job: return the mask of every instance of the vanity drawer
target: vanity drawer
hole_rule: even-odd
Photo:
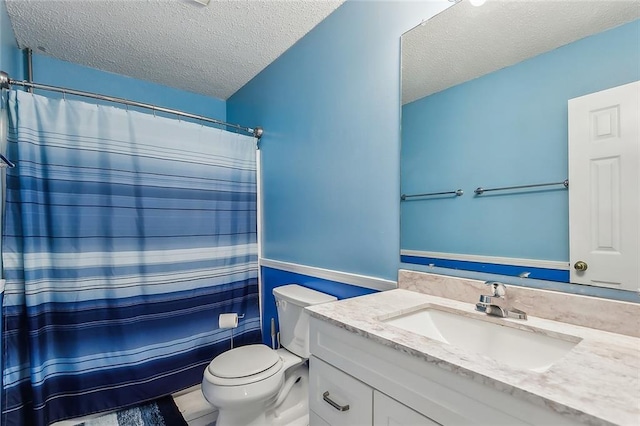
[[[332,426],[359,426],[372,424],[373,398],[373,389],[360,381],[315,357],[310,358],[310,369],[309,392],[310,409],[327,423]]]

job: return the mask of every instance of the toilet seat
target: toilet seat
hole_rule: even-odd
[[[214,384],[224,386],[239,386],[254,383],[268,378],[278,373],[283,368],[283,362],[276,351],[263,344],[256,344],[239,347],[223,353],[211,361],[207,368],[210,375],[210,381]]]

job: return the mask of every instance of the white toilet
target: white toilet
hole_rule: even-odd
[[[308,368],[306,361],[309,357],[309,317],[303,307],[337,300],[335,297],[297,285],[292,284],[274,288],[273,293],[275,297],[280,327],[280,339],[281,349],[274,350],[263,344],[251,345],[235,348],[221,354],[212,361],[205,370],[202,385],[202,391],[207,401],[219,410],[216,426],[308,426]]]

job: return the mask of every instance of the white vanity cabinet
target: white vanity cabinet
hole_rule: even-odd
[[[310,318],[310,348],[311,352],[309,392],[310,404],[310,426],[367,425],[470,425],[485,424],[514,426],[519,425],[578,425],[574,421],[550,410],[485,385],[461,371],[448,371],[446,366],[438,366],[438,360],[427,361],[346,330],[321,319]]]
[[[437,424],[426,417],[387,396],[340,370],[313,356],[310,361],[311,368],[310,383],[310,426],[365,426],[403,425],[412,426],[431,426]]]

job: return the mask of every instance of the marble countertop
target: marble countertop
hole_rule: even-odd
[[[493,388],[550,409],[585,424],[600,425],[640,425],[640,338],[627,336],[530,316],[528,320],[490,317],[475,310],[472,304],[401,289],[397,289],[364,296],[308,307],[310,315],[346,330],[435,364],[444,369],[467,376],[472,375],[473,379]],[[428,306],[455,311],[467,316],[552,336],[567,335],[582,339],[574,348],[543,373],[511,367],[488,357],[462,350],[450,345],[386,324],[380,320]]]

